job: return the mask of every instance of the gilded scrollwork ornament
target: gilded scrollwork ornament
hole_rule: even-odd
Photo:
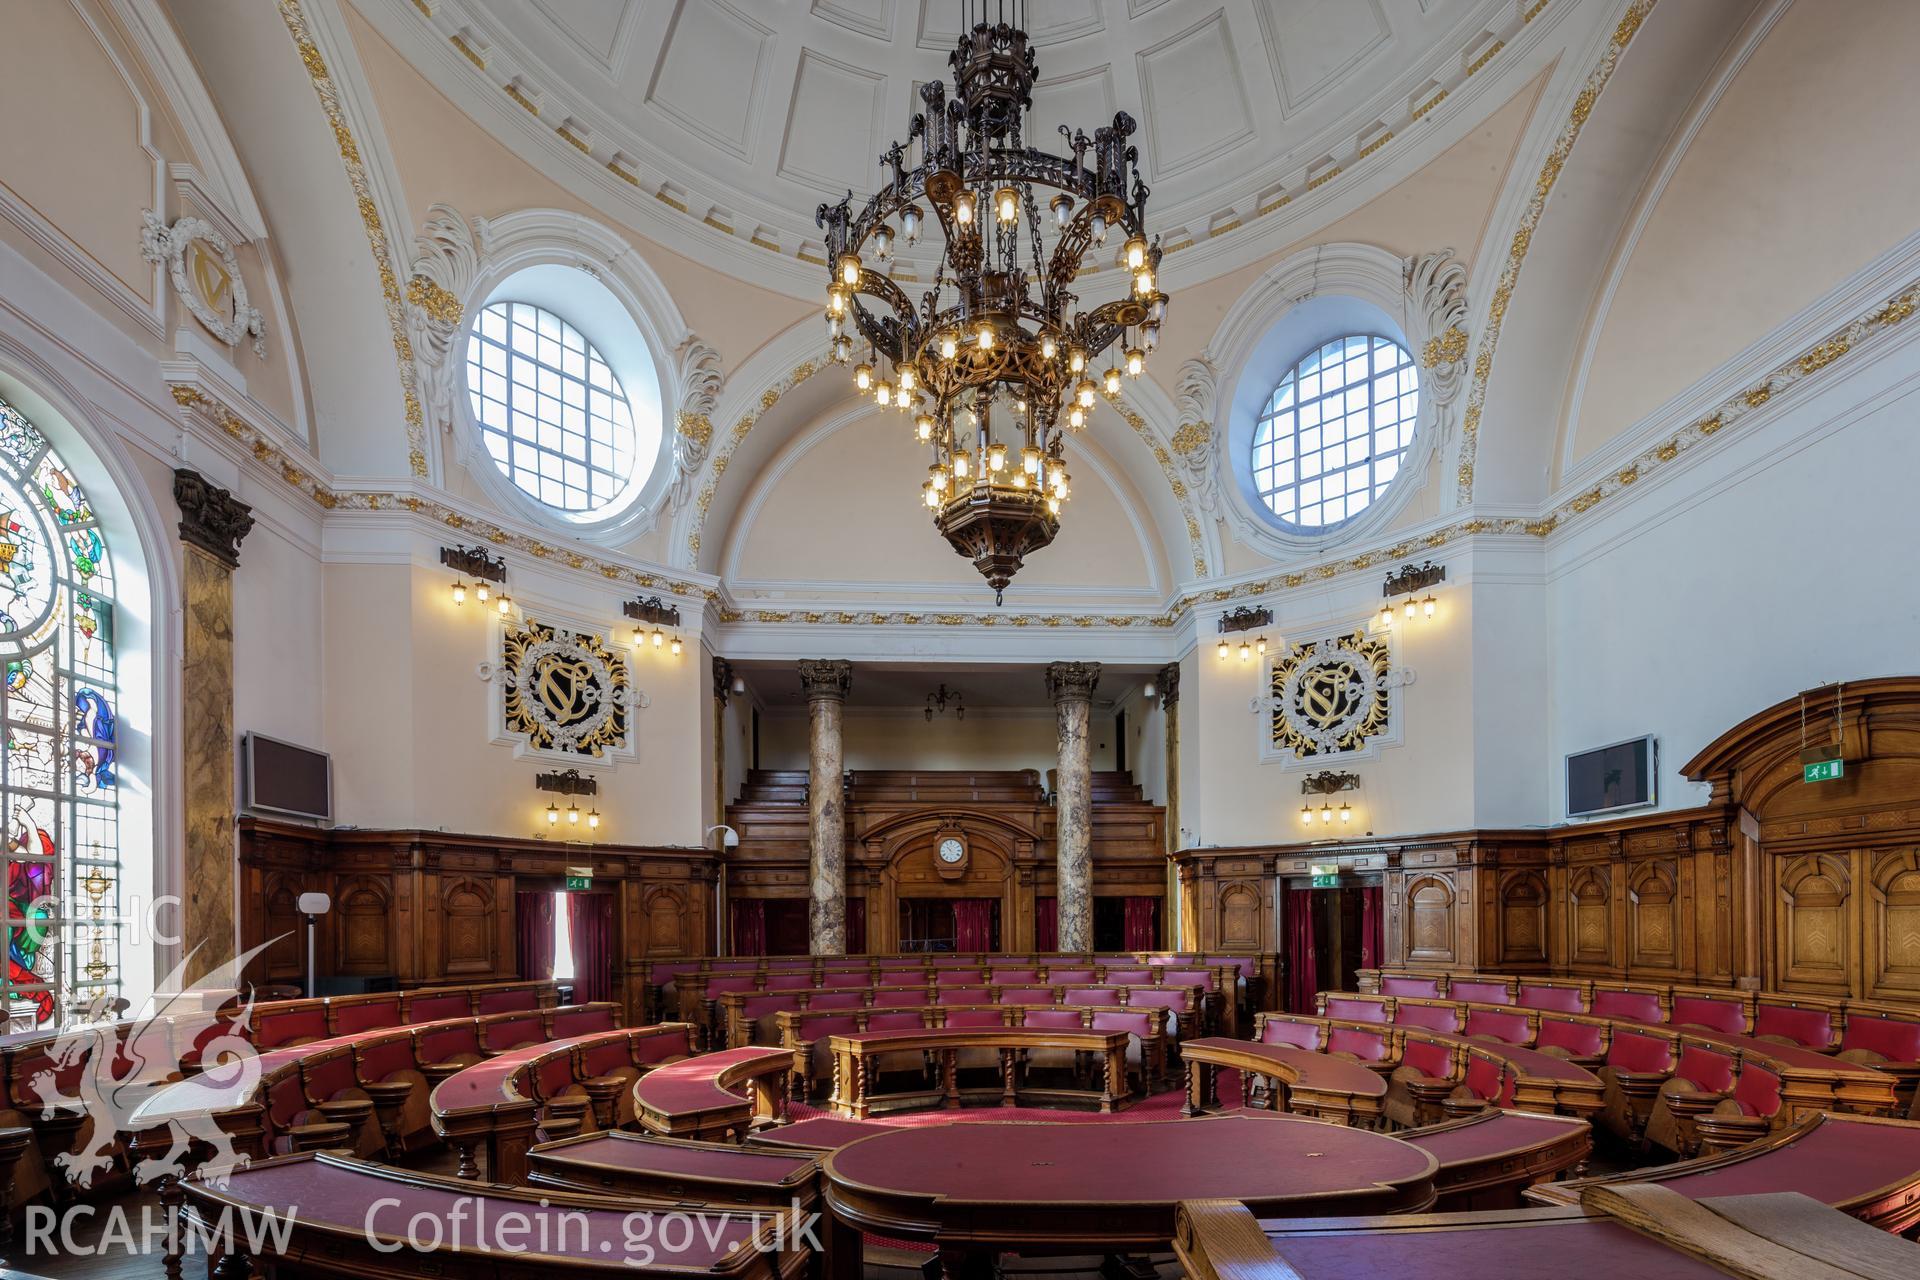
[[[624,750],[629,744],[629,713],[634,701],[626,658],[608,649],[599,635],[567,630],[529,620],[503,633],[500,670],[505,729],[532,749],[598,757],[610,750]]]
[[[165,265],[174,289],[195,319],[228,346],[236,346],[248,336],[255,356],[265,359],[264,315],[250,303],[240,266],[230,241],[210,223],[198,217],[181,217],[170,226],[153,210],[143,210],[142,257],[148,262]]]

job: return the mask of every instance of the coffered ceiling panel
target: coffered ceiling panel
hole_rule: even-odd
[[[907,134],[920,83],[953,80],[948,61],[966,11],[959,0],[357,0],[407,58],[502,137],[501,104],[525,106],[546,129],[547,163],[579,167],[583,183],[605,184],[609,169],[633,187],[647,218],[686,220],[690,236],[732,238],[746,263],[767,252],[785,259],[764,274],[790,280],[789,267],[818,261],[821,250],[813,213],[822,196],[870,192],[879,179],[878,152]],[[1310,216],[1305,194],[1373,172],[1418,167],[1413,152],[1443,119],[1457,131],[1504,99],[1473,91],[1505,70],[1535,72],[1557,51],[1544,35],[1566,13],[1601,13],[1615,0],[1030,0],[1025,10],[1040,69],[1029,139],[1057,150],[1059,123],[1093,132],[1122,110],[1136,118],[1142,170],[1153,191],[1149,223],[1173,249]],[[902,254],[904,271],[930,278],[925,246]],[[510,144],[531,147],[541,135],[518,120]]]

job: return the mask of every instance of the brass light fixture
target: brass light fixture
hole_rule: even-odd
[[[1140,177],[1134,120],[1123,111],[1091,135],[1061,126],[1069,157],[1027,145],[1028,119],[1038,67],[1024,27],[1026,0],[1002,0],[997,15],[1014,21],[988,22],[985,0],[964,0],[964,30],[949,60],[955,78],[951,103],[940,80],[925,84],[904,145],[896,142],[881,155],[883,183],[856,213],[850,195],[815,212],[825,233],[829,283],[827,321],[835,360],[853,362],[856,331],[868,350],[854,370],[855,388],[904,413],[933,459],[920,493],[940,533],[984,575],[998,602],[1026,556],[1052,543],[1071,487],[1064,460],[1064,434],[1085,424],[1094,397],[1088,362],[1110,348],[1117,352],[1107,389],[1117,392],[1120,374],[1141,376],[1169,301],[1155,283],[1162,250],[1145,235],[1147,187]],[[918,243],[930,211],[942,237],[941,255],[917,304],[888,274],[897,225],[906,245]],[[1096,253],[1114,230],[1124,237],[1118,265],[1132,278],[1118,299],[1082,309],[1073,287],[1089,254]],[[1005,465],[1017,450],[1022,467]]]
[[[1244,633],[1260,630],[1273,624],[1272,609],[1247,606],[1228,611],[1219,620],[1218,627],[1220,638],[1217,648],[1217,655],[1223,661],[1228,657],[1230,650],[1228,634],[1243,633],[1238,649],[1241,663],[1250,663],[1255,656],[1265,656],[1268,642],[1263,633],[1249,641]]]
[[[927,705],[925,709],[925,717],[929,723],[935,718],[936,713],[944,716],[950,702],[955,707],[955,720],[964,720],[965,709],[962,690],[948,690],[942,682],[936,691],[927,695]]]
[[[1324,770],[1301,779],[1301,794],[1328,796],[1360,788],[1360,778],[1356,773]],[[1353,811],[1350,803],[1344,801],[1336,811],[1326,800],[1317,812],[1322,826],[1331,826],[1336,815],[1343,826],[1351,823]],[[1303,803],[1301,811],[1302,825],[1309,827],[1313,826],[1315,811],[1309,803]]]
[[[1418,615],[1432,620],[1437,608],[1437,599],[1431,588],[1446,579],[1446,567],[1428,562],[1418,566],[1409,564],[1386,576],[1382,591],[1383,599],[1379,620],[1383,627],[1392,625],[1395,597],[1402,597],[1402,611],[1405,619],[1412,622]],[[1421,591],[1427,592],[1424,599],[1418,598]]]
[[[470,590],[465,580],[469,576],[474,579],[472,593],[480,604],[488,603],[494,592],[493,584],[499,584],[500,613],[505,617],[512,604],[504,594],[506,568],[503,559],[489,555],[482,547],[449,546],[440,548],[440,563],[456,570],[457,576],[450,590],[455,606],[464,605]]]

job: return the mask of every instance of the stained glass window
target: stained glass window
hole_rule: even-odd
[[[1418,373],[1409,352],[1388,337],[1357,335],[1334,340],[1307,354],[1279,383],[1260,418],[1253,438],[1252,473],[1260,498],[1284,524],[1303,530],[1328,529],[1356,516],[1382,495],[1398,474],[1414,435],[1418,410]]]
[[[17,410],[0,400],[0,662],[5,663],[0,705],[6,745],[0,764],[0,807],[4,807],[6,964],[0,988],[9,1030],[26,1029],[85,1012],[95,1000],[119,994],[121,923],[113,580],[104,538],[87,497],[42,433]]]

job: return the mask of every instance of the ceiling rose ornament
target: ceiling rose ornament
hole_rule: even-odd
[[[1063,436],[1086,425],[1098,396],[1143,373],[1169,301],[1156,282],[1162,249],[1144,230],[1148,188],[1140,177],[1133,118],[1122,112],[1092,134],[1060,126],[1069,156],[1029,146],[1026,127],[1038,65],[1024,28],[1025,0],[996,0],[991,24],[986,0],[963,0],[963,32],[953,53],[954,99],[937,79],[923,86],[906,140],[880,154],[883,183],[856,213],[852,196],[818,207],[815,220],[825,231],[829,277],[826,318],[835,360],[852,365],[858,391],[899,412],[932,457],[920,492],[942,535],[985,576],[999,602],[1025,556],[1052,543],[1070,491]],[[932,284],[916,302],[889,275],[896,237],[910,245],[935,228],[943,242]],[[1072,288],[1090,254],[1098,255],[1115,238],[1122,296],[1086,306]]]

